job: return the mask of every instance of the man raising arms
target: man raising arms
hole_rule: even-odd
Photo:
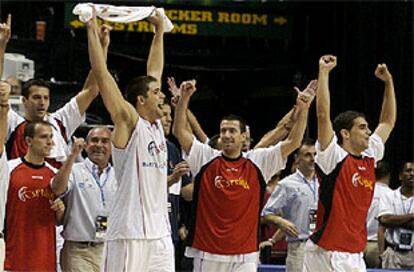
[[[330,117],[329,76],[330,71],[336,66],[336,56],[326,55],[320,58],[319,63],[318,93],[317,98],[318,138],[316,145],[317,155],[315,159],[318,178],[320,183],[316,230],[311,236],[305,248],[304,271],[365,271],[366,269],[362,256],[367,240],[366,223],[367,213],[373,196],[375,177],[374,168],[375,162],[383,158],[384,146],[394,126],[396,118],[396,104],[392,77],[385,64],[379,64],[375,71],[375,76],[385,83],[385,90],[379,124],[372,135],[367,122],[363,114],[358,112],[350,111],[343,112],[336,117],[332,125]]]
[[[102,98],[114,124],[114,128],[112,140],[113,146],[113,158],[116,176],[119,186],[109,218],[116,218],[116,220],[110,220],[107,232],[107,241],[106,258],[104,266],[105,271],[169,271],[174,271],[174,261],[167,206],[167,149],[163,129],[161,124],[163,97],[160,90],[160,82],[164,63],[163,56],[163,20],[161,14],[155,9],[154,14],[149,19],[155,28],[155,32],[151,47],[147,64],[147,75],[135,78],[129,83],[126,89],[126,99],[124,99],[116,83],[108,71],[99,41],[97,20],[95,15],[87,24],[89,55],[92,69],[98,83]]]
[[[306,124],[308,110],[311,100],[309,96],[303,96],[301,92],[297,101],[299,112],[298,121],[287,139],[272,147],[255,149],[246,153],[242,153],[242,145],[246,135],[246,125],[243,119],[234,115],[230,115],[223,118],[220,124],[220,136],[222,143],[222,153],[196,140],[186,128],[186,113],[191,95],[195,92],[194,80],[181,84],[182,95],[176,108],[173,131],[182,146],[195,179],[194,184],[193,207],[193,218],[190,224],[190,246],[186,251],[186,256],[194,258],[194,271],[257,271],[259,221],[262,198],[267,180],[285,166],[287,156],[300,146]]]

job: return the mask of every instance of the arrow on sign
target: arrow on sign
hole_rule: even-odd
[[[274,18],[274,20],[273,20],[275,24],[283,25],[287,23],[287,19],[284,17],[283,16],[279,17]]]

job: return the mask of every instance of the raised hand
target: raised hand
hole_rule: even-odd
[[[301,92],[299,88],[295,87],[294,88],[297,93],[297,95],[296,106],[301,109],[305,108],[309,108],[316,95],[317,86],[318,82],[317,80],[313,80],[311,81],[310,81],[306,88],[302,91]]]
[[[84,148],[85,146],[85,142],[83,138],[79,138],[73,137],[72,150],[72,155],[76,156],[80,154]]]
[[[0,105],[7,105],[8,103],[9,97],[11,90],[11,86],[8,82],[4,81],[0,81]]]
[[[0,23],[0,45],[1,47],[5,47],[7,44],[10,38],[11,34],[11,20],[12,18],[10,14],[9,13],[6,23]]]
[[[179,97],[181,94],[180,89],[177,87],[176,82],[174,77],[169,77],[168,76],[167,81],[169,88],[168,88],[171,93],[173,97]]]
[[[321,57],[319,61],[319,69],[320,71],[329,72],[336,67],[337,63],[337,59],[336,56],[330,55],[325,55]]]
[[[375,71],[375,75],[376,77],[384,82],[389,82],[391,79],[392,81],[392,76],[388,69],[386,64],[384,63],[382,64],[378,64]]]
[[[98,26],[96,13],[96,9],[94,5],[92,4],[90,4],[90,5],[92,9],[92,16],[90,20],[86,22],[86,26],[89,27],[95,27],[97,28]]]
[[[110,43],[110,32],[112,29],[112,27],[108,25],[104,24],[102,24],[102,26],[100,28],[99,35],[100,41],[102,48],[108,48]]]
[[[154,11],[147,20],[155,27],[155,32],[158,33],[163,33],[164,31],[164,20],[163,16],[159,10],[157,9],[154,10]]]
[[[192,96],[196,90],[196,80],[192,79],[194,80],[185,81],[181,83],[180,88],[181,96],[184,98],[188,98]]]

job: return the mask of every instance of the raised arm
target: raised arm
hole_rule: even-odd
[[[277,143],[285,138],[289,133],[293,125],[293,119],[292,119],[295,108],[292,108],[278,123],[275,128],[265,134],[260,140],[254,147],[255,148],[259,148],[268,147],[268,146],[277,144]]]
[[[187,109],[186,113],[187,119],[186,128],[188,132],[195,135],[200,142],[204,143],[206,142],[208,138],[198,121],[192,112],[188,109]],[[174,77],[169,77],[168,76],[167,81],[169,87],[169,91],[170,91],[172,95],[171,102],[171,106],[175,109],[178,102],[181,96],[181,92],[179,88],[177,86]]]
[[[0,81],[0,156],[4,150],[4,146],[5,140],[7,136],[8,126],[8,118],[9,104],[8,100],[11,89],[11,85],[4,81]]]
[[[164,64],[164,48],[163,41],[164,31],[163,18],[159,11],[155,8],[154,14],[149,17],[148,19],[153,25],[155,29],[155,33],[152,42],[147,63],[147,75],[155,77],[161,86],[161,81]]]
[[[309,84],[307,88],[301,93],[299,89],[296,89],[298,96],[295,109],[298,115],[297,121],[290,132],[287,138],[282,142],[281,149],[281,154],[284,160],[285,159],[298,148],[300,147],[307,124],[307,121],[309,108],[315,96],[317,81],[313,79]]]
[[[193,142],[193,138],[191,134],[186,127],[187,122],[187,118],[186,114],[191,96],[192,96],[196,89],[195,86],[195,81],[185,81],[180,85],[181,92],[181,96],[178,102],[175,110],[175,114],[173,126],[173,133],[179,142],[184,151],[188,154],[191,148]]]
[[[395,96],[394,85],[392,76],[387,67],[386,64],[378,64],[378,65],[375,71],[375,76],[384,82],[385,88],[381,112],[378,126],[375,130],[375,133],[381,137],[384,144],[387,140],[389,138],[390,134],[394,127],[396,120],[396,100]]]
[[[332,140],[334,133],[330,116],[330,102],[329,79],[329,72],[337,65],[336,57],[331,55],[325,55],[320,58],[319,63],[318,88],[318,94],[316,98],[316,106],[318,129],[318,141],[321,145],[321,149],[324,150]]]
[[[3,74],[4,64],[4,58],[6,47],[11,35],[11,16],[9,13],[6,23],[0,23],[0,78],[1,78]]]
[[[99,93],[99,89],[98,84],[91,69],[86,79],[83,87],[76,97],[76,99],[81,114],[84,114],[89,106]],[[103,24],[100,29],[99,33],[100,39],[100,43],[104,54],[105,62],[107,59],[108,50],[110,42],[110,30],[112,29],[110,26]]]
[[[89,57],[93,73],[98,84],[101,96],[115,126],[112,140],[115,146],[119,148],[123,148],[126,146],[138,119],[138,115],[133,106],[130,105],[123,97],[115,81],[109,72],[106,65],[105,58],[99,38],[98,27],[95,15],[91,20],[87,22],[88,43]]]
[[[59,196],[65,192],[67,191],[70,174],[72,170],[73,164],[75,163],[76,157],[80,154],[84,147],[84,139],[80,138],[73,138],[75,139],[72,146],[72,150],[70,155],[69,155],[67,159],[59,170],[54,178],[53,178],[51,186],[52,190],[55,195]]]

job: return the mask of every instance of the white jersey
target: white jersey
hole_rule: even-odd
[[[112,154],[116,177],[119,184],[118,190],[115,196],[112,209],[110,216],[113,220],[109,221],[107,236],[107,240],[126,239],[157,239],[170,235],[170,227],[168,215],[167,200],[167,148],[162,126],[159,120],[153,123],[149,122],[140,117],[125,149],[113,148]]]
[[[380,182],[376,182],[375,184],[374,195],[372,200],[371,205],[368,211],[366,222],[367,228],[368,241],[377,241],[378,223],[378,219],[379,205],[380,199],[381,199],[387,196],[385,195],[393,192],[392,191],[386,184]]]

